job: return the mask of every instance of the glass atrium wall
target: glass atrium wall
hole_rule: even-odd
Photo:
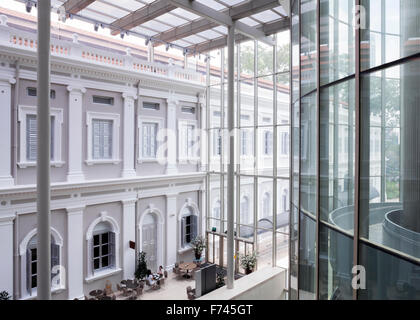
[[[288,268],[288,233],[290,196],[289,187],[290,112],[289,89],[289,30],[274,35],[276,46],[269,46],[257,41],[249,40],[235,45],[235,221],[235,271],[241,273],[239,257],[246,253],[257,252],[257,269],[275,265]],[[208,62],[207,113],[208,164],[207,193],[207,237],[208,243],[207,260],[226,267],[227,195],[227,139],[229,133],[227,129],[227,48],[212,51]]]
[[[420,0],[292,0],[291,33],[292,96],[291,101],[292,118],[291,175],[292,179],[290,241],[290,299],[420,299],[420,24]],[[352,268],[358,264],[366,271],[365,290],[352,288]]]

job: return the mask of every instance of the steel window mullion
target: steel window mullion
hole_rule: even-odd
[[[353,266],[359,265],[359,252],[358,248],[359,230],[359,208],[360,186],[360,29],[355,24],[355,170],[354,199],[354,227],[353,250]],[[357,289],[353,289],[353,300],[357,300]],[[361,0],[355,0],[356,8],[360,5]],[[355,11],[356,19],[358,13],[356,9]],[[357,22],[357,18],[355,21]]]
[[[319,261],[320,257],[319,252],[320,224],[319,226],[320,216],[320,0],[317,0],[316,7],[316,49],[317,53],[316,64],[317,64],[316,69],[317,78],[316,80],[317,92],[316,115],[317,119],[316,128],[316,157],[317,161],[316,168],[317,172],[316,183],[316,188],[317,192],[316,197],[316,232],[315,249],[316,257],[315,280],[316,281],[315,288],[315,299],[319,299]]]
[[[258,41],[254,40],[254,101],[254,121],[253,125],[254,131],[253,135],[254,139],[253,143],[254,165],[253,190],[253,216],[254,238],[254,249],[258,254],[258,235],[257,231],[258,221],[258,180],[257,176],[258,172]],[[258,260],[255,267],[258,269]]]
[[[298,194],[299,198],[298,203],[298,232],[297,245],[298,249],[297,262],[298,273],[297,280],[297,295],[298,301],[300,298],[299,280],[300,258],[300,234],[301,230],[300,221],[301,199],[300,193],[301,189],[301,111],[301,103],[302,99],[301,94],[301,59],[300,55],[301,45],[301,38],[302,34],[301,27],[302,23],[301,22],[301,8],[300,1],[297,3],[298,7],[298,25],[299,29],[298,36],[298,61],[299,69],[298,67],[299,89],[298,99],[299,103],[299,131],[298,129],[299,135],[298,143],[299,151],[299,157],[298,170],[299,174],[298,179]]]
[[[277,131],[278,133],[277,126],[277,73],[276,75],[277,67],[277,34],[275,37],[275,44],[273,47],[273,124],[272,145],[273,167],[273,199],[272,203],[273,225],[272,250],[272,266],[277,266],[277,236],[276,232],[277,228]]]

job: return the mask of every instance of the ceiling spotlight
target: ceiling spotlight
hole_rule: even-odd
[[[126,33],[122,32],[120,34],[121,39],[124,39],[125,34]]]
[[[26,5],[25,3],[26,8],[26,12],[29,13],[31,12],[33,4],[31,1],[26,1]]]
[[[145,41],[145,46],[149,46],[148,45],[151,40],[151,38],[147,38]]]
[[[186,47],[183,51],[183,55],[186,56],[188,52],[188,50]]]
[[[105,27],[103,23],[101,23],[100,26],[103,30]]]
[[[168,42],[165,47],[166,47],[166,51],[168,51],[170,47],[170,45]]]
[[[70,19],[73,19],[73,14],[70,13],[68,16]]]
[[[125,33],[128,37],[129,35],[129,31],[126,31]]]
[[[99,23],[95,23],[94,27],[94,31],[97,32],[99,28]]]

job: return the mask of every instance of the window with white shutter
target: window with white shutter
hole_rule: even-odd
[[[180,156],[181,158],[190,159],[195,158],[197,155],[195,148],[196,138],[196,124],[191,124],[185,121],[179,123],[179,140]]]
[[[191,208],[190,207],[186,207],[182,213],[182,217],[180,221],[181,223],[181,247],[184,247],[188,245],[197,237],[198,233],[198,216],[193,213]]]
[[[93,119],[92,122],[92,159],[112,159],[113,128],[113,120]]]
[[[143,122],[142,127],[142,157],[145,158],[156,158],[157,143],[157,139],[156,138],[158,129],[158,125],[157,123],[147,122]]]
[[[37,118],[35,114],[27,114],[26,117],[26,161],[37,161]],[[51,140],[50,144],[51,152],[50,150],[51,156],[51,160],[54,160],[54,151],[55,153],[54,147],[55,125],[55,117],[51,115]]]
[[[271,131],[266,131],[264,135],[264,154],[267,155],[271,155],[272,153],[273,139],[273,135]]]

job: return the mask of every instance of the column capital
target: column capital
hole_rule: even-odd
[[[122,93],[122,97],[125,99],[130,99],[130,98],[134,100],[137,100],[138,97],[136,93],[134,92],[129,91],[125,91]]]
[[[67,206],[66,210],[69,216],[70,215],[71,215],[83,213],[83,211],[85,208],[85,206],[83,205],[78,205],[80,206],[68,207]]]
[[[67,89],[70,93],[74,92],[77,92],[82,94],[86,93],[86,88],[76,85],[69,85],[68,87],[67,85]]]
[[[121,202],[124,206],[129,205],[137,204],[135,203],[139,200],[136,198],[132,198],[130,199],[125,199],[121,200]]]

